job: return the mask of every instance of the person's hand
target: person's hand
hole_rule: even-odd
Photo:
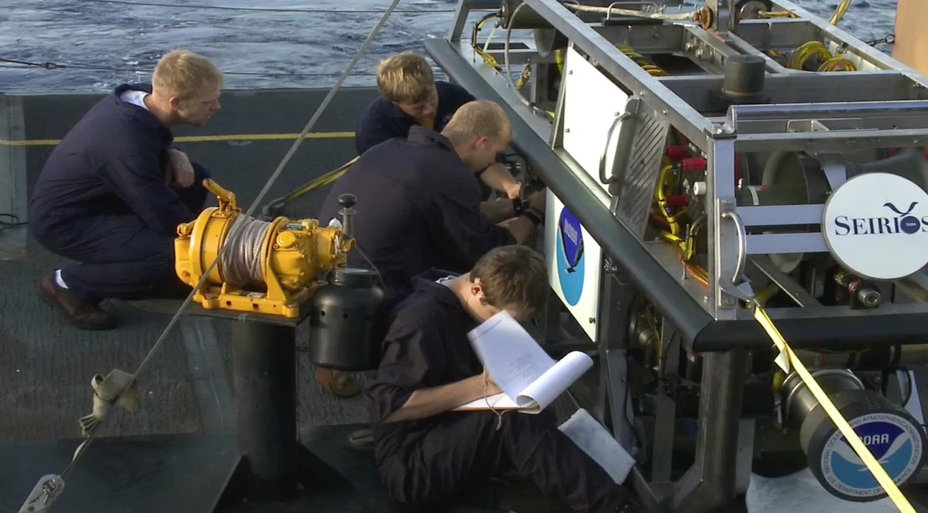
[[[511,183],[504,185],[504,192],[509,199],[516,199],[521,197],[521,192],[522,186],[521,182],[511,182]]]
[[[538,210],[543,213],[545,211],[546,199],[546,189],[540,189],[542,190],[535,191],[529,194],[527,198],[528,200],[529,208],[534,208]]]
[[[483,388],[482,395],[485,396],[492,396],[503,392],[502,390],[489,373],[485,368],[484,371],[480,377]]]
[[[175,187],[186,188],[193,185],[195,178],[194,170],[190,161],[186,154],[176,149],[169,149],[168,152],[169,159],[167,176],[168,186]]]

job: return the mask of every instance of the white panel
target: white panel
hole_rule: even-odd
[[[545,227],[545,253],[551,287],[592,341],[596,341],[596,329],[599,300],[600,277],[602,269],[602,255],[600,246],[594,242],[592,236],[580,226],[558,198],[549,192],[547,196]]]
[[[565,66],[565,82],[563,128],[563,147],[603,189],[607,188],[598,181],[600,160],[604,153],[608,131],[617,117],[625,111],[628,95],[607,78],[571,47],[567,51]],[[618,136],[620,124],[613,131],[613,137]]]

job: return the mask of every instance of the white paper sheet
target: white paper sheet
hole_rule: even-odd
[[[500,312],[470,332],[468,336],[480,360],[504,393],[479,399],[458,407],[457,410],[514,409],[527,413],[538,413],[544,409],[586,371],[592,366],[592,358],[581,352],[571,352],[556,363],[507,312]]]
[[[543,410],[562,393],[577,379],[591,367],[593,362],[590,357],[583,353],[577,351],[573,351],[557,362],[542,375],[524,389],[516,398],[516,403],[524,408],[533,402],[537,403],[539,411]]]
[[[585,410],[580,408],[570,418],[559,426],[560,430],[608,473],[615,483],[620,484],[624,482],[635,462],[631,455],[624,449],[606,429]]]
[[[486,369],[506,395],[514,399],[533,382],[553,366],[554,362],[524,329],[521,325],[503,310],[468,333],[468,337],[478,356]]]

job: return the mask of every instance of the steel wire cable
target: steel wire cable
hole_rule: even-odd
[[[329,92],[319,105],[309,121],[305,125],[299,137],[295,140],[274,171],[243,216],[250,217],[270,189],[274,184],[287,164],[296,152],[305,137],[316,123],[357,63],[367,50],[376,35],[381,29],[395,8],[401,0],[394,0],[371,31],[353,59],[349,63]],[[224,246],[220,251],[220,255],[204,272],[198,283],[183,301],[136,370],[134,374],[136,380],[147,368],[153,357],[166,340],[168,335],[189,306],[195,293],[207,280],[211,272],[216,268],[228,247]],[[95,438],[96,431],[102,422],[94,426],[85,439],[77,448],[73,457],[62,473],[62,478],[75,467],[87,451],[88,446]],[[231,232],[228,238],[234,240],[236,234]],[[243,227],[243,223],[237,223],[236,227]]]
[[[220,254],[219,270],[224,282],[237,287],[264,283],[263,254],[263,242],[267,233],[272,227],[272,223],[240,215],[235,221],[223,246],[224,250]]]

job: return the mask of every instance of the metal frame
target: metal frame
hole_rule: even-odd
[[[657,25],[604,25],[577,17],[558,0],[525,0],[526,6],[540,15],[606,75],[650,112],[661,117],[707,156],[708,168],[704,209],[707,215],[709,289],[687,279],[674,250],[664,243],[647,240],[617,216],[617,185],[607,193],[561,148],[561,111],[553,124],[526,106],[505,77],[482,62],[460,35],[472,8],[495,9],[500,2],[460,1],[449,40],[427,40],[426,49],[447,74],[477,97],[500,102],[513,124],[513,143],[548,187],[577,217],[604,251],[604,259],[619,269],[604,273],[598,342],[605,369],[600,380],[616,437],[627,441],[630,436],[622,407],[627,383],[624,356],[628,343],[628,314],[615,308],[626,308],[637,290],[660,311],[665,322],[680,333],[682,349],[700,354],[702,366],[696,462],[678,482],[671,483],[674,400],[658,388],[656,437],[650,480],[635,468],[632,481],[648,510],[708,512],[729,504],[737,490],[736,470],[750,465],[753,421],[741,419],[742,389],[748,370],[746,351],[769,348],[770,341],[738,300],[746,298],[741,276],[748,275],[776,284],[796,306],[768,310],[793,347],[845,349],[880,344],[924,343],[928,338],[928,305],[920,302],[891,303],[869,311],[822,305],[811,292],[771,262],[769,255],[790,252],[828,252],[820,233],[761,233],[772,227],[819,224],[824,205],[740,206],[736,201],[735,155],[791,151],[838,154],[848,149],[928,146],[928,79],[786,1],[773,2],[805,18],[736,21],[727,13],[734,1],[710,0],[706,4],[720,14],[715,31],[684,23]],[[718,101],[724,60],[739,53],[764,57],[767,104],[728,107]],[[790,70],[766,54],[765,50],[792,48],[811,39],[825,40],[832,48],[847,44],[847,55],[862,71],[827,75]],[[615,46],[616,42],[632,44],[637,50],[686,57],[705,73],[694,76],[653,77]],[[911,296],[928,298],[928,275],[906,280]],[[550,64],[550,59],[519,50],[519,63]],[[615,282],[612,273],[629,278],[629,283]],[[501,52],[490,52],[502,63]],[[526,47],[533,48],[531,40],[523,38]]]
[[[735,305],[741,293],[731,282],[746,265],[747,256],[792,252],[827,252],[822,236],[817,233],[744,234],[746,227],[772,227],[814,220],[822,205],[739,207],[734,200],[734,154],[776,150],[839,153],[849,148],[927,145],[928,137],[928,80],[838,29],[805,19],[746,20],[732,30],[714,35],[694,25],[634,26],[603,26],[581,20],[556,0],[526,0],[526,5],[542,16],[614,81],[671,124],[709,157],[709,169],[705,209],[708,219],[710,289],[708,293],[687,283],[675,258],[627,230],[625,226],[581,206],[602,204],[602,190],[575,168],[576,163],[559,148],[557,127],[525,107],[500,74],[482,62],[460,36],[470,9],[496,7],[498,2],[460,1],[450,42],[426,41],[427,49],[455,80],[468,82],[467,89],[487,89],[480,97],[495,98],[512,109],[511,114],[527,123],[538,138],[552,142],[556,163],[532,162],[537,173],[579,218],[615,262],[634,266],[640,259],[604,241],[631,234],[663,269],[715,323],[742,323]],[[710,92],[721,88],[722,75],[652,77],[615,47],[610,36],[650,42],[651,48],[671,48],[682,56],[705,50],[723,58],[746,46],[765,39],[768,46],[783,45],[817,33],[849,45],[875,67],[873,71],[839,74],[799,73],[768,62],[767,73],[771,104],[736,106],[712,116],[700,112],[710,107]],[[680,324],[688,348],[703,350],[767,344],[763,334],[746,325],[736,329],[747,338],[732,347],[712,339],[721,334],[696,313],[679,314],[680,307],[652,297],[665,316]],[[836,328],[837,337],[857,346],[871,342],[883,329],[848,334],[834,319],[842,316],[836,307],[816,310],[829,329],[815,330],[820,334]],[[896,330],[895,342],[907,343],[928,339],[928,330],[912,326],[903,333]],[[832,131],[788,132],[797,119],[832,126]],[[806,318],[808,312],[775,311],[773,318],[786,321],[785,329],[792,332],[791,321]],[[655,277],[636,272],[630,275],[646,293],[651,292]],[[884,322],[912,313],[897,310],[895,305],[883,305]],[[823,337],[799,337],[799,344],[830,343]],[[582,183],[561,189],[565,171]],[[816,105],[832,95],[847,102]],[[794,4],[783,1],[775,4],[802,13]],[[526,146],[524,136],[516,136],[515,146]],[[859,101],[874,94],[879,101]],[[661,40],[671,34],[670,42]]]

